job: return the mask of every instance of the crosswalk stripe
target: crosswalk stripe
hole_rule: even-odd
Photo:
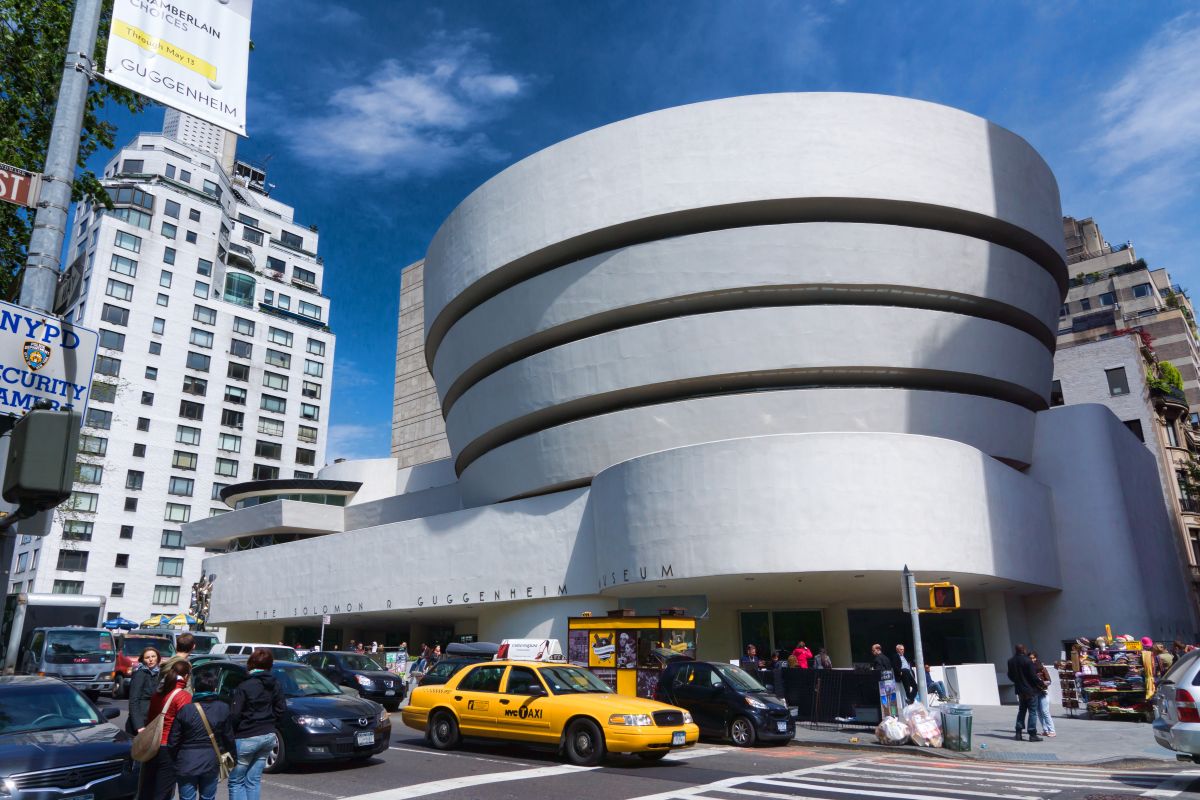
[[[1014,772],[1005,773],[990,769],[978,769],[970,767],[928,767],[913,765],[890,765],[885,769],[857,766],[848,768],[856,772],[888,775],[895,774],[895,771],[922,776],[938,775],[947,778],[977,782],[1011,782],[1011,778],[1024,782],[1035,779],[1042,785],[1063,788],[1101,788],[1128,787],[1128,783],[1108,779],[1100,776],[1091,777],[1069,778],[1061,776],[1045,776],[1032,771],[1018,773]],[[1148,784],[1158,779],[1130,776],[1129,780]]]
[[[405,786],[355,796],[345,800],[407,800],[476,786],[502,782],[522,780],[596,770],[600,767],[582,767],[570,765],[560,765],[538,768],[460,777]]]
[[[1040,800],[1040,795],[1021,795],[986,792],[975,790],[966,790],[955,787],[937,787],[923,786],[924,791],[938,791],[979,797],[998,798],[1005,798],[1009,800]],[[898,784],[845,780],[831,777],[807,776],[803,781],[811,783],[831,784],[864,787],[869,788],[874,787],[886,789],[910,789],[914,787]]]
[[[697,799],[709,792],[744,794],[742,790],[734,789],[739,785],[755,780],[755,776],[742,775],[702,785],[672,790],[667,792],[633,798],[630,800],[674,800]],[[766,777],[775,777],[794,776],[828,772],[850,764],[869,761],[864,758],[833,763],[775,774]],[[787,795],[787,800],[796,800],[797,795]]]
[[[1176,774],[1156,788],[1144,792],[1140,797],[1161,798],[1169,798],[1176,797],[1184,791],[1194,782],[1200,778],[1200,770],[1188,770]]]

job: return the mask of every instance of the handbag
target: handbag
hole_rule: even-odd
[[[223,781],[227,779],[231,771],[236,765],[236,760],[232,754],[221,752],[215,738],[213,731],[202,707],[198,702],[193,705],[195,705],[213,748],[217,757],[219,774],[219,781]]]
[[[177,688],[169,694],[161,712],[139,732],[135,735],[131,747],[131,755],[134,760],[143,763],[151,762],[157,755],[160,749],[163,730],[165,723],[165,713],[169,708],[174,696],[181,689]]]

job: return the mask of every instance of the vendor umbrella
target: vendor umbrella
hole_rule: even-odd
[[[110,630],[115,630],[122,629],[127,630],[137,628],[138,624],[136,621],[121,617],[108,620],[103,623],[103,627]]]
[[[162,613],[152,615],[149,619],[147,619],[141,623],[141,627],[150,628],[161,627],[165,627],[169,625],[169,615]]]
[[[170,619],[167,624],[171,626],[175,626],[184,625],[189,626],[197,624],[198,620],[194,617],[184,613],[180,613]]]

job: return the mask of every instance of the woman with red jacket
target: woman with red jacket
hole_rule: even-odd
[[[175,663],[163,674],[158,689],[151,698],[146,724],[150,724],[161,713],[165,716],[160,749],[154,759],[142,765],[137,800],[170,800],[174,797],[177,781],[173,759],[166,745],[175,718],[180,709],[192,701],[192,697],[186,688],[190,676],[191,668],[189,661],[184,660]]]

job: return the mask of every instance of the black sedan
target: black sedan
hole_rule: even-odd
[[[729,738],[736,746],[750,746],[758,742],[786,743],[795,737],[795,724],[787,707],[781,703],[757,680],[739,667],[718,662],[699,662],[687,660],[673,660],[666,663],[654,693],[655,700],[683,708],[691,713],[703,736]]]
[[[87,797],[96,800],[133,797],[137,783],[130,756],[130,737],[108,721],[120,714],[116,708],[99,709],[76,689],[57,679],[31,676],[0,676],[0,797],[10,800]]]
[[[365,760],[388,749],[391,730],[390,714],[380,704],[344,692],[307,664],[276,661],[271,670],[286,696],[287,714],[276,729],[277,747],[268,758],[266,772],[279,772],[294,763]],[[193,675],[214,671],[218,673],[218,694],[227,701],[236,686],[249,675],[246,666],[232,661],[208,661],[193,668]]]
[[[396,711],[404,699],[406,683],[404,677],[389,672],[369,655],[349,652],[331,651],[314,651],[305,655],[299,661],[315,668],[333,683],[356,691],[360,696],[379,702],[390,711]]]

